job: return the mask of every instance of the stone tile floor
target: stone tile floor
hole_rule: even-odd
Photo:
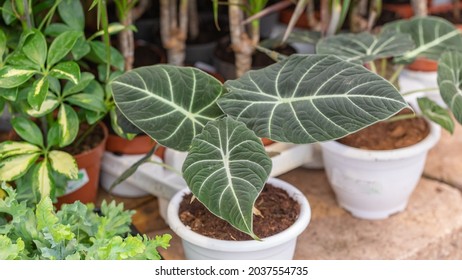
[[[279,177],[296,186],[306,194],[312,209],[312,220],[306,231],[298,239],[295,259],[462,259],[462,177],[459,172],[462,168],[462,127],[458,125],[453,136],[443,131],[439,144],[430,152],[423,176],[412,196],[406,210],[385,220],[377,221],[368,221],[355,218],[338,206],[323,170],[311,170],[299,168]],[[149,235],[172,233],[159,215],[157,198],[150,196],[137,199],[128,199],[114,198],[125,203],[126,207],[137,210],[133,220],[140,231]],[[166,259],[184,259],[181,247],[181,240],[174,235],[169,249],[161,252]],[[110,197],[106,192],[100,191],[100,199]]]

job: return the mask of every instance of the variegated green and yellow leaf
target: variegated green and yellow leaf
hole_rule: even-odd
[[[48,79],[45,75],[43,77],[33,83],[33,85],[30,91],[29,91],[27,99],[29,104],[32,108],[36,110],[40,110],[42,104],[45,100],[48,93],[49,85]]]
[[[25,174],[28,170],[35,162],[39,158],[40,154],[38,153],[31,154],[20,155],[9,157],[0,161],[0,181],[11,181],[16,179],[20,177]]]
[[[13,128],[18,135],[23,139],[29,142],[38,146],[43,146],[43,136],[41,131],[37,124],[28,118],[24,117],[16,117],[11,120],[11,121]]]
[[[40,108],[40,110],[36,110],[32,108],[33,107],[27,109],[27,114],[33,117],[41,117],[53,111],[59,106],[59,102],[56,96],[52,94],[48,94],[45,100],[42,104]]]
[[[23,154],[28,154],[40,152],[41,149],[35,145],[31,144],[27,142],[6,141],[1,143],[0,144],[0,159],[4,159],[8,157]]]
[[[54,150],[49,153],[49,157],[51,164],[51,168],[57,172],[62,174],[69,178],[70,179],[77,179],[78,173],[78,167],[76,161],[73,156],[68,153],[61,151]]]
[[[11,67],[7,66],[0,69],[0,88],[13,88],[18,86],[24,83],[30,79],[36,72],[35,70],[27,69],[23,69],[15,67]]]
[[[78,133],[79,127],[79,120],[77,114],[71,106],[64,104],[59,108],[58,118],[58,122],[60,126],[60,137],[59,146],[64,147],[72,143],[75,139]]]
[[[78,64],[76,62],[72,61],[66,61],[68,62],[63,62],[58,64],[50,70],[50,75],[59,79],[65,79],[70,81],[76,84],[79,82],[80,78],[80,68]]]
[[[43,160],[36,165],[34,169],[33,180],[33,187],[37,188],[41,196],[42,197],[46,197],[50,196],[51,191],[54,187],[54,185],[49,166],[47,161]]]

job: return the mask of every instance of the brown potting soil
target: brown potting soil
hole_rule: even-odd
[[[75,142],[72,144],[64,148],[63,150],[73,155],[76,155],[90,150],[98,146],[104,138],[104,132],[101,126],[97,125],[93,127],[93,131],[77,146],[74,145]],[[87,124],[82,124],[79,131],[78,135],[76,139],[78,140],[85,133],[89,127],[89,125]]]
[[[298,217],[300,212],[300,205],[288,195],[286,191],[267,184],[256,201],[255,206],[261,213],[261,216],[254,214],[253,225],[254,233],[260,238],[268,237],[283,231],[292,225]],[[253,240],[250,236],[237,230],[225,221],[217,217],[209,211],[196,199],[190,204],[192,194],[185,195],[180,205],[179,214],[180,220],[194,231],[202,235],[213,238],[223,240]]]
[[[341,143],[352,147],[369,150],[389,150],[411,146],[423,140],[429,133],[429,127],[427,123],[424,119],[419,117],[410,119],[395,121],[385,122],[380,122],[338,140]]]

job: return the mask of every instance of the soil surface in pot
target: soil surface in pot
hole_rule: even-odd
[[[286,191],[267,184],[256,201],[255,207],[261,212],[261,216],[254,215],[253,228],[256,235],[261,238],[268,237],[283,231],[292,225],[298,217],[300,212],[300,205],[288,195]],[[181,221],[188,226],[194,231],[202,235],[213,238],[223,240],[253,240],[250,236],[239,231],[223,220],[217,217],[209,211],[196,199],[190,204],[192,194],[185,195],[180,205],[179,216]]]
[[[100,125],[96,125],[88,136],[84,138],[84,140],[77,146],[73,145],[77,142],[75,142],[68,146],[63,149],[65,151],[73,155],[76,155],[90,150],[98,146],[104,138],[104,131]],[[88,130],[89,126],[88,124],[82,124],[79,131],[77,136],[76,141]]]
[[[369,150],[391,150],[411,146],[423,140],[429,134],[430,130],[426,121],[422,118],[414,118],[388,122],[380,122],[338,140],[341,143],[352,147]]]

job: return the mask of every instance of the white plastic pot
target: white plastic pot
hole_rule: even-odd
[[[321,143],[325,168],[328,179],[336,195],[339,205],[349,211],[356,217],[366,219],[384,219],[395,213],[402,211],[406,208],[409,198],[416,186],[422,174],[428,151],[436,144],[440,137],[441,128],[433,123],[429,123],[430,127],[430,133],[424,140],[412,146],[388,151],[374,151],[355,148],[333,141]]]
[[[142,173],[160,177],[164,176],[164,170],[160,165],[150,164],[142,164],[135,173],[110,191],[110,187],[114,181],[130,167],[145,155],[115,155],[109,152],[105,152],[102,159],[101,186],[107,191],[115,195],[123,197],[134,198],[145,196],[151,193],[139,187],[147,183]],[[152,157],[152,161],[162,162],[162,159],[154,155]]]
[[[179,207],[184,195],[190,191],[188,190],[179,191],[171,200],[168,208],[168,222],[170,227],[178,236],[182,238],[184,252],[187,259],[247,259],[262,260],[264,259],[287,260],[293,259],[297,237],[304,231],[310,222],[311,212],[308,201],[304,195],[296,188],[292,185],[284,181],[274,178],[269,178],[268,183],[276,187],[283,189],[295,200],[300,204],[300,215],[294,224],[284,231],[270,237],[257,241],[253,240],[247,241],[234,241],[220,240],[206,237],[195,232],[181,222],[178,216]]]

